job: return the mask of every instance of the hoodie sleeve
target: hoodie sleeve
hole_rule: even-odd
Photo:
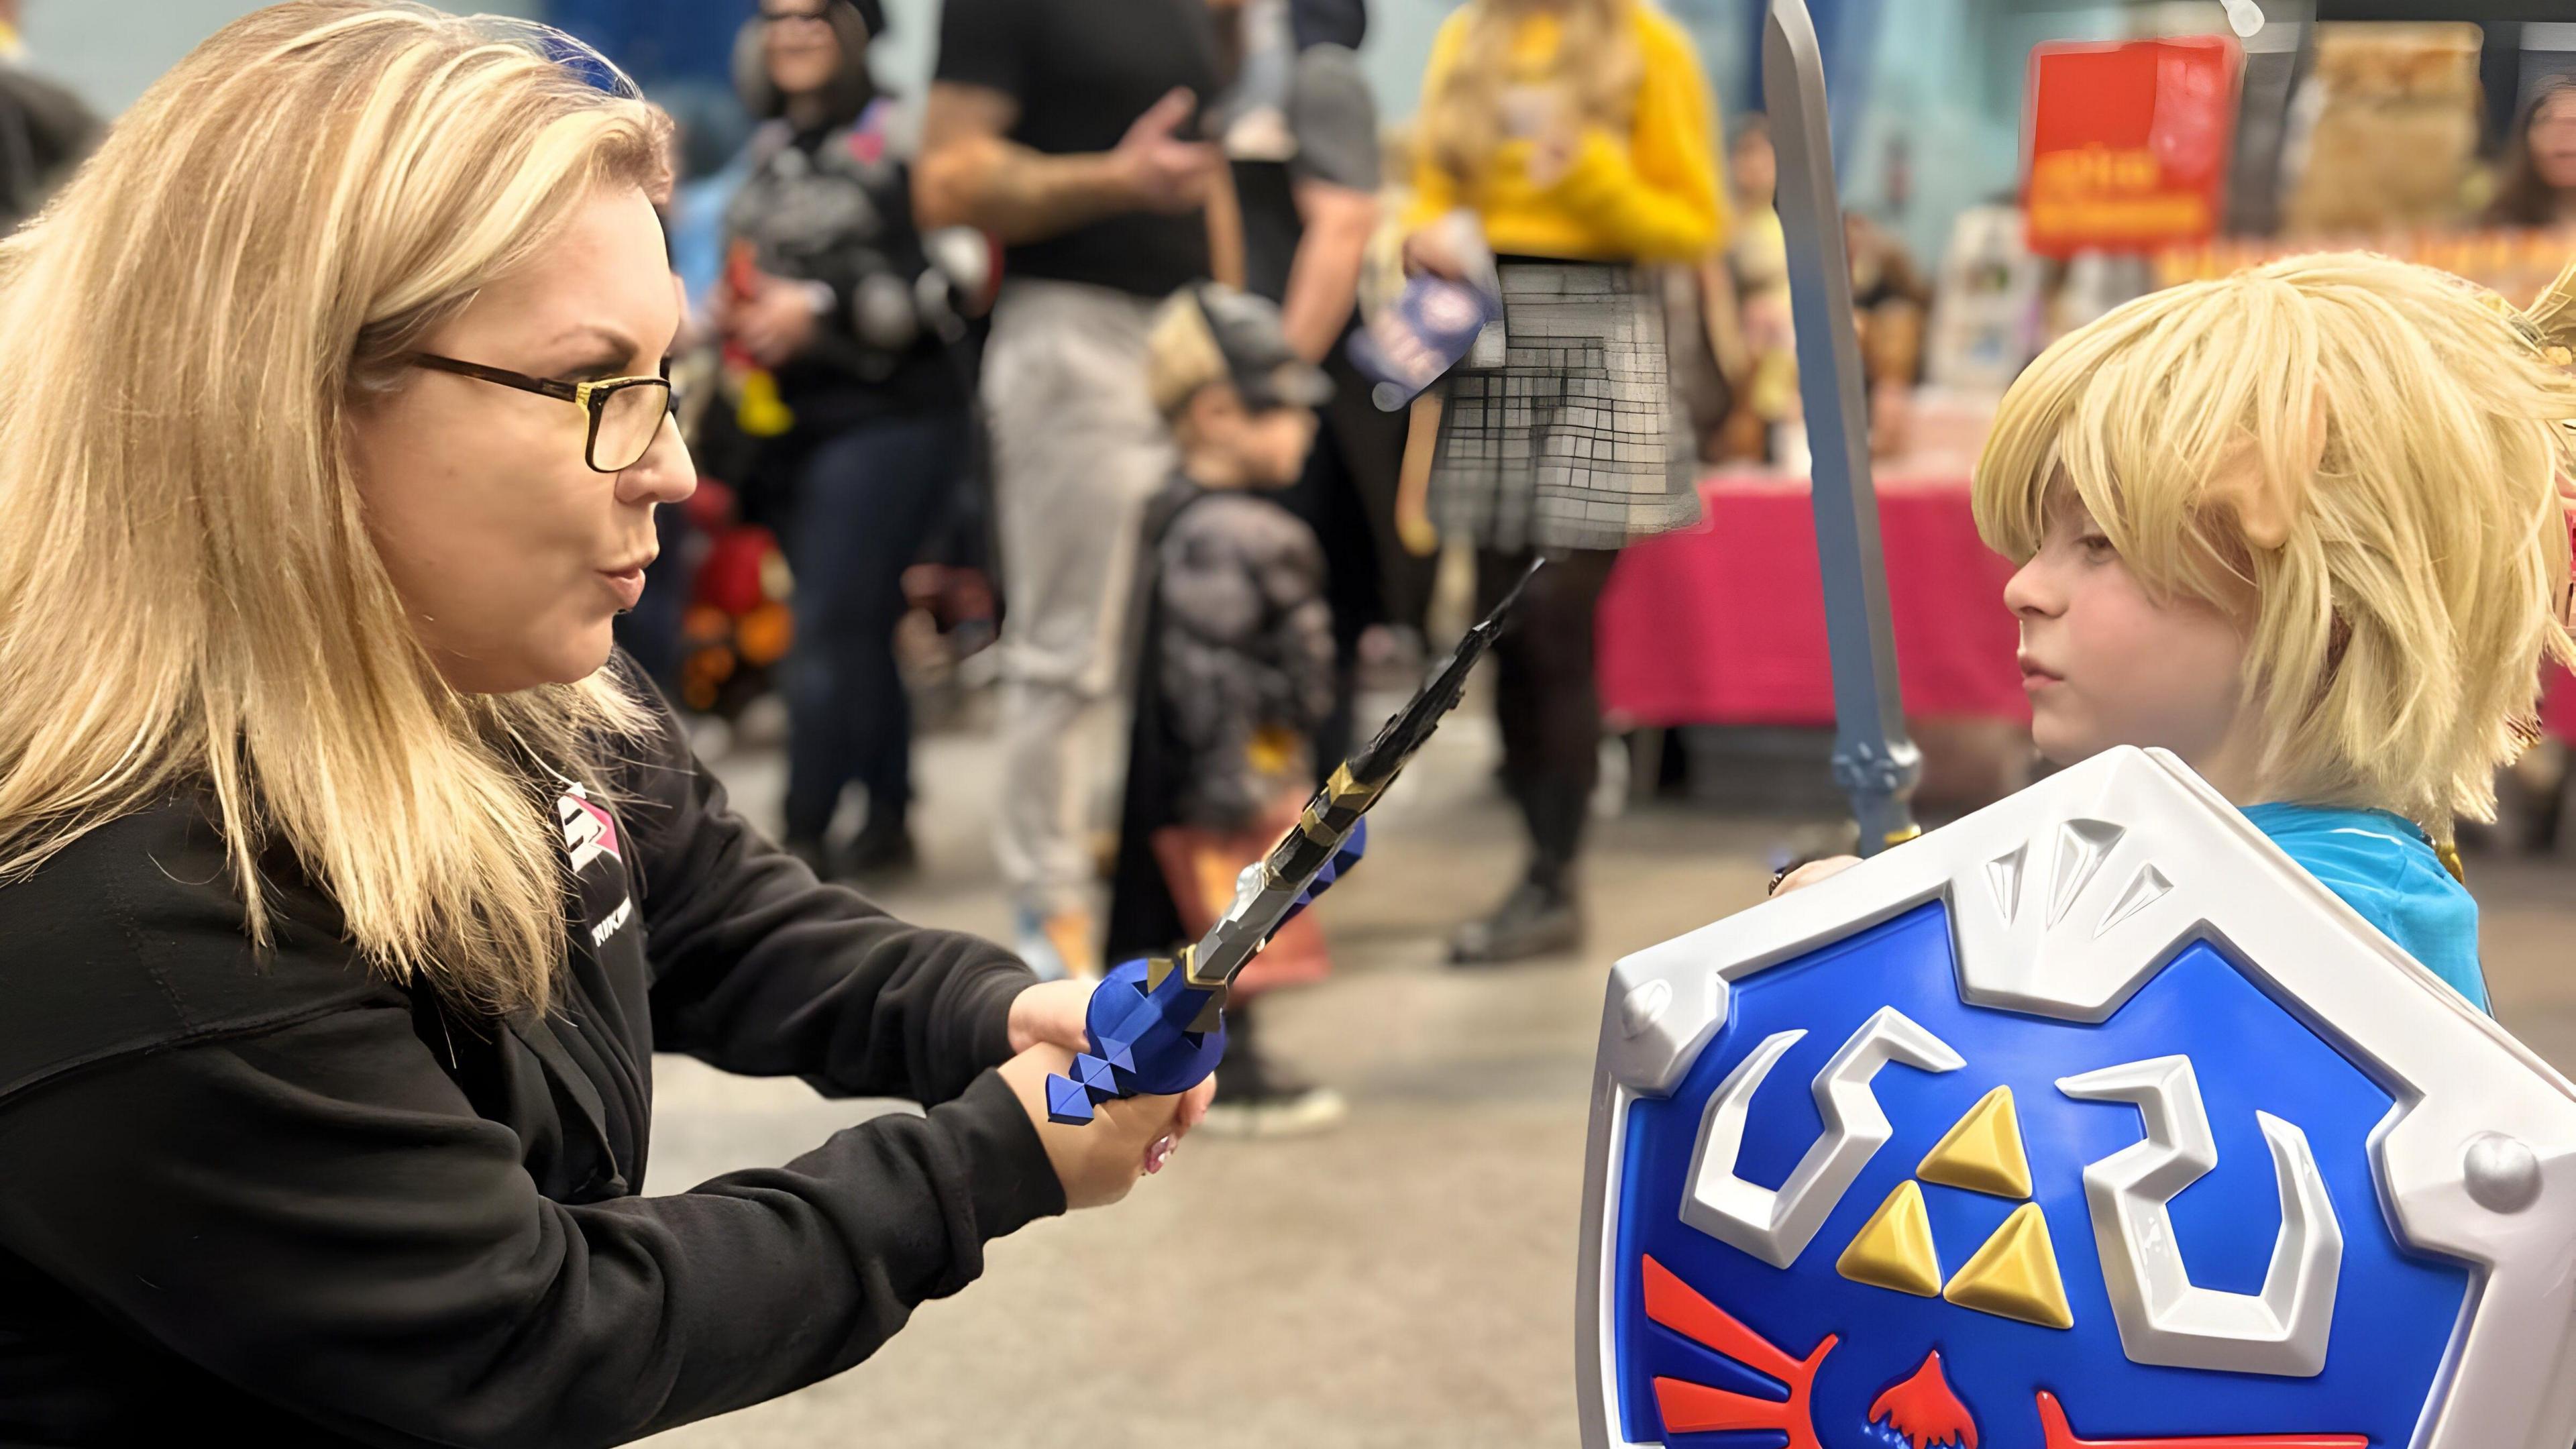
[[[637,893],[653,975],[652,1014],[656,1045],[743,1075],[802,1075],[826,1092],[939,1102],[955,1097],[981,1071],[1008,1058],[1009,1004],[1035,977],[1002,947],[964,933],[912,926],[893,918],[853,890],[824,882],[733,811],[723,788],[689,751],[678,718],[654,695],[662,726],[621,782],[639,876]]]
[[[109,1323],[339,1437],[377,1446],[606,1446],[780,1395],[850,1367],[900,1329],[917,1303],[956,1291],[983,1271],[983,1244],[1065,1204],[1034,1124],[999,1075],[986,1071],[924,1115],[884,1115],[838,1133],[783,1167],[727,1174],[675,1195],[568,1202],[546,1198],[525,1166],[537,1144],[479,1112],[418,1033],[410,993],[370,975],[332,922],[282,913],[274,950],[252,954],[218,848],[173,809],[100,828],[0,895],[0,1167],[0,1256],[51,1281]]]
[[[853,1126],[780,1168],[727,1174],[680,1194],[565,1205],[537,1193],[513,1130],[477,1116],[413,1032],[407,1009],[394,1003],[328,1014],[274,1030],[112,1059],[0,1104],[0,1246],[128,1329],[258,1397],[356,1442],[388,1446],[607,1446],[778,1396],[851,1367],[900,1329],[917,1303],[954,1292],[981,1274],[983,1244],[1064,1205],[1035,1129],[999,1075],[986,1073],[954,1103]]]

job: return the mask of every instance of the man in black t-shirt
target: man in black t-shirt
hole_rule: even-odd
[[[1282,102],[1286,132],[1276,145],[1237,118],[1268,98],[1230,96],[1232,171],[1243,222],[1246,290],[1281,303],[1292,345],[1325,368],[1336,385],[1303,478],[1284,501],[1311,525],[1326,550],[1337,653],[1336,705],[1314,742],[1317,760],[1328,768],[1353,748],[1357,650],[1362,633],[1375,624],[1421,627],[1435,562],[1404,549],[1395,528],[1395,503],[1407,432],[1406,415],[1379,411],[1345,351],[1364,254],[1378,218],[1379,138],[1375,102],[1355,52],[1367,24],[1361,0],[1212,0],[1221,18],[1243,28],[1245,50],[1266,40],[1295,47]]]
[[[966,223],[995,234],[1008,248],[981,385],[992,428],[995,506],[1009,610],[1000,646],[1006,767],[997,849],[1019,913],[1021,953],[1042,971],[1097,969],[1093,788],[1119,739],[1120,656],[1144,505],[1172,469],[1171,442],[1145,388],[1145,340],[1154,308],[1173,291],[1211,274],[1207,207],[1232,205],[1219,150],[1199,137],[1198,106],[1220,88],[1219,45],[1203,0],[948,0],[915,181],[916,213],[924,228]]]

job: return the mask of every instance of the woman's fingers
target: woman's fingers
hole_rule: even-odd
[[[1090,1050],[1087,1016],[1094,983],[1062,980],[1029,986],[1013,999],[1008,1014],[1009,1045],[1015,1053],[1044,1042],[1078,1052]]]

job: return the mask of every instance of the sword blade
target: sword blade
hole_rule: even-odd
[[[1544,559],[1534,561],[1499,603],[1463,636],[1451,654],[1403,710],[1389,720],[1371,742],[1343,764],[1303,810],[1300,819],[1264,859],[1243,871],[1232,905],[1193,948],[1186,974],[1192,985],[1209,989],[1231,981],[1255,956],[1356,831],[1363,818],[1459,701],[1475,664],[1499,636],[1528,584],[1547,564]]]
[[[1834,775],[1852,799],[1864,857],[1917,834],[1908,801],[1919,771],[1919,753],[1907,736],[1891,628],[1878,514],[1868,448],[1868,417],[1820,52],[1805,0],[1773,0],[1764,29],[1763,72],[1766,106],[1778,161],[1777,209],[1785,237],[1801,392],[1812,459],[1811,492],[1831,659],[1837,726]]]

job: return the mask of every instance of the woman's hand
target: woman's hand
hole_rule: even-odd
[[[1050,1055],[1067,1064],[1071,1054],[1090,1050],[1086,1013],[1096,983],[1065,980],[1032,985],[1013,999],[1008,1016],[1009,1045],[1017,1056],[1002,1069],[1049,1143],[1049,1155],[1067,1189],[1069,1205],[1079,1207],[1118,1200],[1133,1183],[1138,1172],[1157,1173],[1180,1141],[1205,1118],[1216,1088],[1213,1077],[1179,1097],[1139,1098],[1101,1104],[1101,1118],[1086,1127],[1062,1128],[1046,1120],[1044,1075],[1067,1070],[1062,1064],[1036,1071],[1033,1096],[1014,1075],[1030,1057]],[[1050,1135],[1098,1133],[1112,1115],[1123,1121],[1134,1114],[1138,1102],[1176,1105],[1160,1119],[1167,1127],[1128,1156],[1132,1168],[1111,1194],[1093,1201],[1075,1200],[1073,1171],[1090,1172],[1094,1166],[1086,1156],[1072,1171]]]
[[[1860,863],[1857,856],[1841,855],[1808,862],[1787,874],[1771,892],[1773,896],[1784,895],[1822,881]]]
[[[763,275],[749,299],[738,300],[726,311],[726,329],[762,367],[775,368],[795,358],[811,344],[818,330],[814,299],[802,285]]]
[[[1103,1206],[1123,1199],[1142,1175],[1159,1171],[1175,1149],[1178,1139],[1203,1118],[1215,1090],[1212,1078],[1182,1096],[1143,1096],[1099,1102],[1093,1122],[1075,1127],[1050,1121],[1046,1103],[1046,1078],[1069,1071],[1074,1052],[1057,1044],[1039,1044],[1019,1053],[999,1069],[1036,1129],[1071,1209]]]
[[[1466,266],[1440,223],[1410,232],[1404,240],[1402,251],[1403,267],[1408,276],[1427,273],[1455,281],[1465,281]]]
[[[1011,1001],[1008,1018],[1009,1045],[1012,1052],[1021,1053],[1038,1044],[1052,1044],[1077,1053],[1089,1050],[1087,1011],[1095,983],[1071,980],[1058,980],[1029,986]]]

